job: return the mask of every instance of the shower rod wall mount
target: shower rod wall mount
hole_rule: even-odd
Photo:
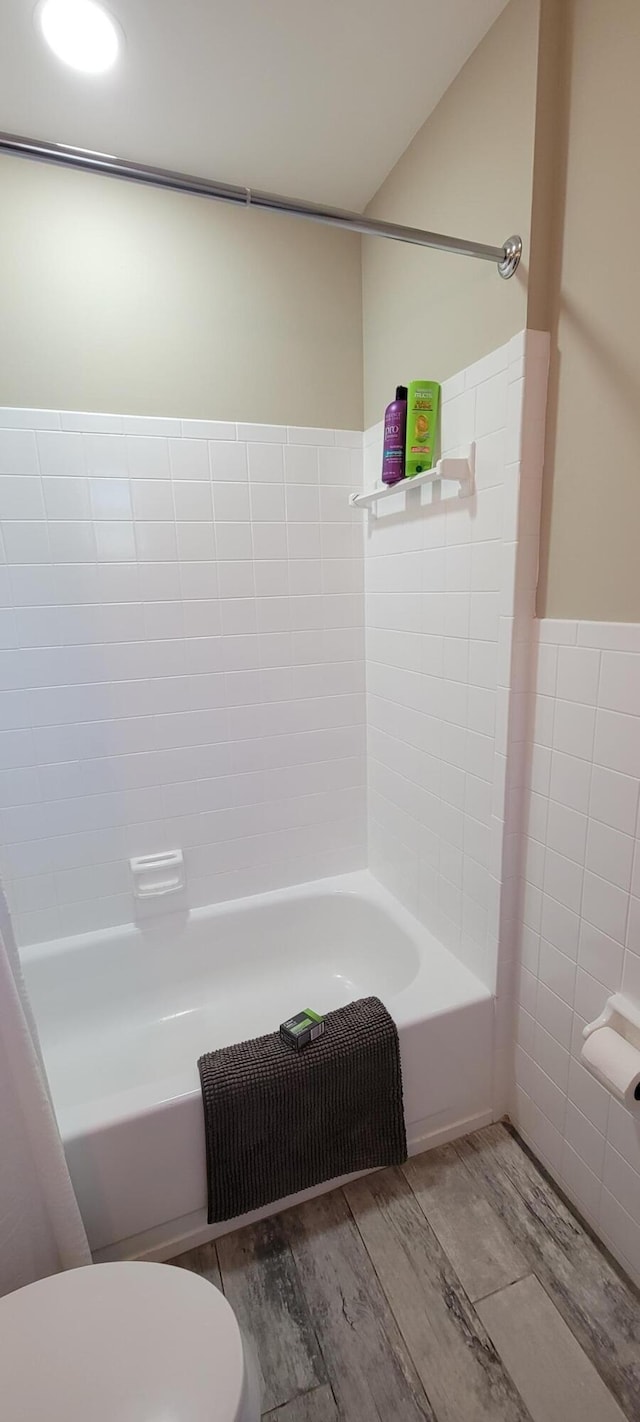
[[[494,262],[501,277],[508,279],[516,272],[522,254],[522,239],[516,235],[509,237],[502,246],[497,247],[367,217],[357,213],[287,197],[273,193],[198,177],[180,172],[125,160],[91,151],[0,132],[0,153],[111,176],[149,186],[203,197],[232,204],[279,212],[366,235],[378,236]]]

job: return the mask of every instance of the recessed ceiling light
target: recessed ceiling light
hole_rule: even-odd
[[[37,10],[37,18],[44,39],[59,59],[74,68],[92,74],[98,74],[112,67],[117,57],[120,44],[118,28],[109,14],[94,0],[44,0]]]

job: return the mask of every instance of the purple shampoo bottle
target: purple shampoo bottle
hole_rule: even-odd
[[[390,403],[385,412],[384,425],[382,482],[391,486],[405,477],[405,450],[407,403],[407,387],[397,386],[394,401]]]

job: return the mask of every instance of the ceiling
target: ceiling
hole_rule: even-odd
[[[46,48],[34,26],[34,0],[2,0],[0,7],[0,128],[43,140],[65,143],[219,179],[362,210],[505,5],[507,0],[224,0],[111,0],[108,6],[123,28],[127,40],[117,66],[105,76],[84,76],[61,64]]]

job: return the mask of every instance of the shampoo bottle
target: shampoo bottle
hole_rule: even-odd
[[[409,478],[432,469],[435,457],[440,395],[440,385],[433,381],[412,381],[408,389],[406,436],[405,476]]]
[[[405,443],[407,404],[407,387],[397,386],[394,401],[390,403],[385,412],[384,425],[382,476],[383,484],[392,485],[405,477]]]

